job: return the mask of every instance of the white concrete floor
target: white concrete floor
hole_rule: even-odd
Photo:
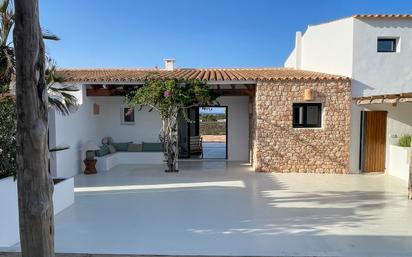
[[[56,216],[56,248],[57,252],[199,255],[308,256],[412,256],[412,203],[407,201],[405,184],[398,179],[383,175],[337,175],[253,173],[249,166],[238,163],[189,161],[180,163],[180,174],[164,173],[161,166],[119,166],[108,172],[94,175],[76,177],[76,195],[75,204]]]

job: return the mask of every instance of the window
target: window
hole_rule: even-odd
[[[293,127],[296,128],[320,128],[321,126],[322,114],[322,107],[320,103],[296,103],[294,104],[293,105]]]
[[[395,38],[378,38],[377,45],[377,52],[396,52],[397,50],[397,39]]]

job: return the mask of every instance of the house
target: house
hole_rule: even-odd
[[[160,79],[198,79],[207,83],[214,92],[219,95],[218,102],[223,106],[227,106],[227,160],[233,161],[251,162],[257,171],[348,173],[350,120],[350,81],[347,77],[283,68],[255,69],[192,69],[169,67],[166,61],[166,69],[95,69],[61,70],[60,74],[70,83],[78,85],[81,90],[78,97],[80,105],[77,111],[67,117],[51,112],[50,117],[50,144],[55,145],[69,144],[73,148],[55,155],[51,164],[52,174],[59,176],[72,176],[82,171],[81,164],[83,159],[81,147],[88,139],[99,143],[103,137],[111,136],[115,142],[158,142],[158,134],[161,126],[161,122],[157,113],[146,110],[136,111],[133,124],[127,125],[122,124],[121,111],[125,106],[124,89],[141,86],[145,77],[149,74],[155,75]],[[307,90],[312,90],[313,98],[305,101],[304,95]],[[185,137],[181,132],[179,138]]]
[[[412,134],[412,73],[412,65],[410,61],[412,54],[412,15],[354,15],[354,16],[336,20],[321,24],[308,27],[304,35],[297,31],[295,47],[285,63],[285,67],[335,74],[351,78],[353,101],[351,111],[351,118],[350,169],[352,173],[367,172],[386,172],[407,180],[410,153],[396,146],[399,137],[406,134]]]
[[[125,93],[132,88],[141,86],[146,76],[151,75],[161,79],[198,79],[206,83],[219,96],[218,102],[227,108],[227,160],[234,161],[250,162],[256,171],[338,173],[383,172],[395,173],[399,171],[398,162],[391,160],[395,147],[393,143],[399,136],[412,133],[412,119],[410,101],[412,86],[411,63],[407,60],[412,54],[412,15],[357,15],[310,27],[303,35],[297,32],[295,46],[283,68],[209,69],[177,68],[173,59],[166,59],[164,69],[65,69],[58,72],[67,82],[78,86],[79,109],[70,116],[66,117],[50,112],[50,145],[70,144],[72,148],[56,155],[51,164],[52,174],[59,176],[73,176],[82,170],[83,153],[80,146],[89,139],[99,143],[103,137],[110,136],[117,142],[157,142],[161,123],[157,114],[146,109],[134,113],[133,121],[129,125],[124,124]],[[184,150],[189,143],[188,137],[198,135],[198,122],[191,124],[179,121],[179,148]],[[188,115],[195,119],[198,115],[195,110]],[[402,177],[404,173],[395,175]]]

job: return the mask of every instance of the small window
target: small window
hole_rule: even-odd
[[[395,38],[378,38],[377,45],[377,52],[396,52],[397,50],[397,39]]]
[[[321,126],[322,114],[322,107],[320,103],[296,103],[294,104],[293,105],[293,127],[296,128],[320,128]]]

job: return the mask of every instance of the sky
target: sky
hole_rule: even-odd
[[[217,67],[281,67],[294,46],[295,31],[305,31],[307,26],[357,14],[386,13],[412,13],[412,0],[227,0],[40,0],[41,24],[43,28],[56,34],[62,39],[57,42],[46,42],[47,52],[61,68],[144,68],[163,67],[163,58],[175,58],[177,67],[194,67],[198,68]]]

